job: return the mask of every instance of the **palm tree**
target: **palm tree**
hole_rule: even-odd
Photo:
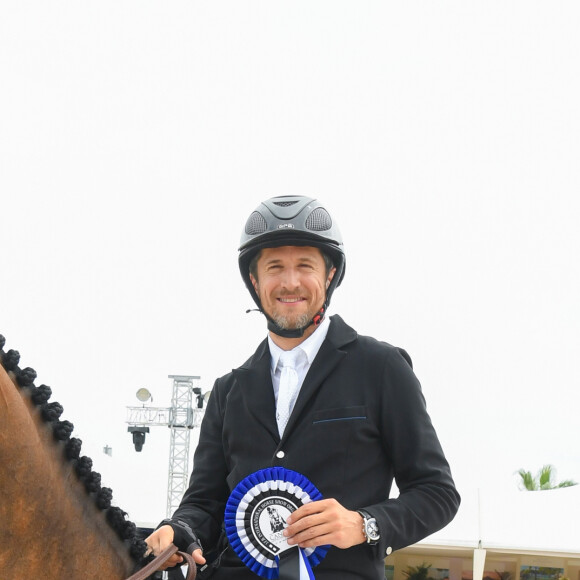
[[[408,580],[435,580],[428,575],[431,564],[426,564],[424,561],[421,565],[415,566],[407,566],[406,570],[401,571],[405,575]]]
[[[578,485],[576,481],[570,480],[565,480],[556,484],[555,478],[556,476],[556,471],[554,467],[548,464],[542,467],[534,477],[530,471],[526,471],[522,468],[517,472],[521,478],[519,485],[520,489],[529,491],[548,490]]]

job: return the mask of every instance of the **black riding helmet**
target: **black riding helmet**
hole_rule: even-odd
[[[254,301],[268,320],[268,329],[283,337],[301,337],[306,329],[312,324],[320,324],[327,309],[334,289],[340,285],[344,276],[346,260],[340,231],[328,212],[318,200],[303,196],[278,196],[262,202],[249,217],[242,233],[239,250],[239,266],[242,277]],[[326,292],[326,298],[321,310],[307,326],[298,329],[286,330],[279,327],[263,310],[258,296],[251,282],[249,268],[252,259],[263,249],[283,246],[308,246],[317,247],[331,259],[336,270],[335,274]]]

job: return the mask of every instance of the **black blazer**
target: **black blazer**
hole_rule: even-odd
[[[240,367],[216,381],[203,419],[189,487],[174,517],[187,520],[200,537],[205,549],[215,546],[221,531],[225,504],[232,489],[250,473],[267,467],[280,466],[297,471],[308,477],[326,498],[334,498],[348,509],[365,509],[377,518],[382,539],[374,547],[364,544],[345,550],[332,547],[321,564],[313,570],[317,580],[384,579],[384,558],[392,551],[416,542],[446,525],[456,514],[460,501],[446,460],[426,409],[420,385],[412,370],[411,360],[405,351],[369,337],[360,336],[338,316],[333,315],[327,336],[305,379],[283,437],[279,438],[275,416],[275,403],[270,371],[270,354],[267,340],[262,342],[252,357]],[[230,548],[214,578],[247,579],[257,578],[239,560]],[[394,478],[399,490],[399,497],[388,499]]]

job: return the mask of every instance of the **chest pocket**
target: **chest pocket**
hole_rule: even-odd
[[[365,406],[353,406],[349,407],[326,409],[316,411],[313,416],[313,425],[320,425],[340,422],[361,421],[367,420],[367,412]]]

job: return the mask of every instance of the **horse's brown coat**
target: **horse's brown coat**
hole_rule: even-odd
[[[18,389],[0,364],[0,580],[93,580],[122,580],[132,573],[134,565],[124,544],[106,522],[103,512],[97,508],[77,478],[70,463],[64,457],[62,443],[55,443],[50,427],[44,423],[37,408],[32,404],[25,390]]]

